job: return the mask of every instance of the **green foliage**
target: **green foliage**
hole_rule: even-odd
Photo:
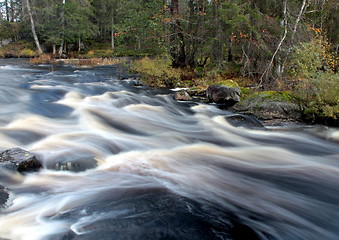
[[[320,117],[328,117],[336,119],[339,117],[339,74],[319,72],[311,78],[310,78],[299,83],[297,87],[296,92],[301,98],[305,106],[305,113],[311,120],[315,120]]]
[[[19,57],[23,57],[30,58],[37,56],[37,53],[31,49],[28,49],[26,48],[22,50],[19,52]]]
[[[334,54],[329,51],[329,46],[323,38],[316,38],[309,42],[301,43],[300,46],[296,47],[290,65],[290,71],[292,76],[296,78],[296,93],[301,97],[302,101],[306,107],[304,113],[314,120],[320,117],[338,118],[339,114],[339,74],[333,71],[337,64],[338,59],[335,58]]]
[[[241,93],[241,99],[243,100],[247,98],[251,95],[252,95],[254,90],[250,88],[246,87],[240,87]]]
[[[125,15],[121,19],[118,29],[117,34],[119,38],[126,40],[135,45],[138,50],[142,46],[147,45],[151,42],[156,47],[161,39],[160,38],[159,31],[161,30],[161,26],[157,20],[154,16],[161,11],[162,5],[163,7],[163,2],[158,0],[154,1],[130,1],[121,1],[118,6],[121,11],[120,13]]]
[[[40,40],[41,40],[49,44],[59,44],[62,40],[62,23],[61,19],[62,5],[62,1],[50,0],[46,0],[44,1],[40,0],[36,0],[34,5],[32,6],[36,14],[37,21],[36,22],[36,27],[38,32],[40,36]]]
[[[336,58],[334,54],[329,51],[329,46],[327,42],[322,37],[318,37],[308,42],[301,42],[300,45],[295,47],[290,63],[289,62],[290,74],[295,78],[303,80],[310,78],[316,78],[319,72],[333,72],[333,71],[337,64],[338,59]]]
[[[166,57],[162,58],[158,57],[159,58],[151,59],[147,57],[139,60],[134,61],[132,66],[130,70],[140,75],[144,84],[155,87],[176,87],[180,80],[181,72],[179,69],[175,69],[171,67],[171,60]]]
[[[36,54],[34,50],[34,45],[32,42],[18,41],[19,42],[9,44],[5,46],[0,49],[0,57],[34,57]]]
[[[80,40],[85,40],[93,37],[97,30],[96,25],[89,20],[93,15],[93,9],[90,4],[89,0],[84,1],[72,0],[67,0],[64,8],[65,10],[65,20],[66,24],[65,33],[65,38],[69,41],[74,43]]]
[[[21,23],[17,23],[4,21],[0,19],[0,39],[14,39],[15,37],[19,32],[21,27]]]
[[[238,83],[231,79],[228,79],[226,80],[219,81],[215,84],[222,85],[229,87],[239,87]]]
[[[287,102],[295,102],[297,99],[292,92],[288,91],[262,91],[264,92],[260,92],[253,95],[256,96],[261,96],[262,99],[265,100],[284,101]]]
[[[183,79],[187,85],[197,85],[243,77],[249,78],[253,86],[262,80],[265,89],[272,89],[273,82],[285,83],[283,77],[296,79],[300,82],[318,78],[319,69],[337,71],[338,63],[322,52],[330,53],[326,49],[338,49],[338,31],[337,24],[339,7],[336,0],[308,1],[299,21],[297,21],[303,1],[290,0],[286,2],[287,13],[284,13],[284,1],[255,0],[189,0],[185,1],[177,0],[166,1],[160,0],[66,0],[64,5],[63,0],[30,0],[39,40],[47,52],[56,51],[63,42],[65,53],[91,58],[121,56],[154,56],[168,54],[172,57],[172,66],[184,68],[196,69],[196,73]],[[30,26],[26,11],[19,0],[7,1],[10,5],[10,11],[3,11],[3,18],[0,23],[0,38],[4,39],[11,38],[14,42],[21,38],[31,41]],[[314,31],[324,32],[331,44],[325,47],[324,40],[319,40]],[[232,77],[220,77],[209,74],[208,70],[225,72]],[[285,25],[287,32],[285,40],[279,45],[285,32]],[[287,67],[291,76],[287,76],[286,72]]]

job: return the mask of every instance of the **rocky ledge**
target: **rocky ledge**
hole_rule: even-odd
[[[303,115],[303,110],[300,104],[289,94],[285,92],[261,92],[247,98],[237,104],[231,108],[232,111],[243,114],[255,116],[261,120],[265,122],[269,122],[273,123],[275,122],[298,121],[302,121]]]
[[[249,126],[259,127],[257,122],[253,123],[255,117],[268,124],[278,124],[284,122],[298,122],[303,121],[303,108],[293,96],[288,92],[283,92],[269,91],[256,93],[240,101],[241,92],[239,88],[233,88],[222,85],[212,84],[207,90],[193,91],[188,91],[184,90],[175,95],[174,99],[181,101],[188,101],[192,100],[192,96],[208,102],[217,104],[221,108],[229,110],[236,114],[227,120],[233,125],[246,126],[248,121]]]

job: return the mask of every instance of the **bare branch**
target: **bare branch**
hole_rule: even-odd
[[[284,21],[283,19],[284,25],[284,34],[279,43],[272,57],[270,62],[265,70],[262,75],[260,79],[260,81],[257,87],[257,88],[261,87],[264,76],[265,76],[271,67],[273,63],[276,56],[280,49],[282,44],[286,38],[288,30],[287,32],[287,0],[284,0]]]

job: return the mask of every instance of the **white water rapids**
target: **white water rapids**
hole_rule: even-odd
[[[0,185],[10,189],[11,194],[6,206],[0,213],[0,239],[24,240],[83,239],[236,239],[305,240],[339,240],[339,130],[322,127],[299,126],[262,129],[237,128],[228,123],[224,116],[231,114],[212,105],[176,103],[168,94],[149,89],[132,87],[131,80],[118,80],[117,67],[107,67],[84,69],[65,66],[55,66],[52,72],[50,66],[32,66],[24,61],[14,60],[0,60],[0,150],[19,147],[35,153],[45,166],[41,171],[24,175],[0,170]],[[238,228],[248,233],[237,233]]]

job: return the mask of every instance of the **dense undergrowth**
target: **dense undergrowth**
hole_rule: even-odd
[[[132,71],[140,75],[144,84],[154,87],[176,87],[196,89],[205,89],[212,84],[221,84],[231,87],[240,87],[242,91],[243,99],[254,95],[266,90],[272,90],[265,92],[268,98],[272,97],[286,101],[293,102],[301,105],[305,121],[326,123],[339,121],[339,88],[338,59],[328,50],[326,41],[320,38],[313,41],[301,44],[292,51],[292,59],[287,65],[288,72],[284,77],[278,80],[279,84],[274,86],[267,85],[262,88],[258,88],[255,80],[244,77],[240,73],[233,70],[219,70],[215,68],[205,67],[181,69],[177,68],[172,68],[168,57],[146,58],[135,60],[131,68]]]
[[[19,42],[9,44],[5,46],[0,49],[0,57],[3,58],[32,58],[38,56],[37,52],[33,49],[35,49],[33,44],[29,42],[23,41],[17,41]]]

